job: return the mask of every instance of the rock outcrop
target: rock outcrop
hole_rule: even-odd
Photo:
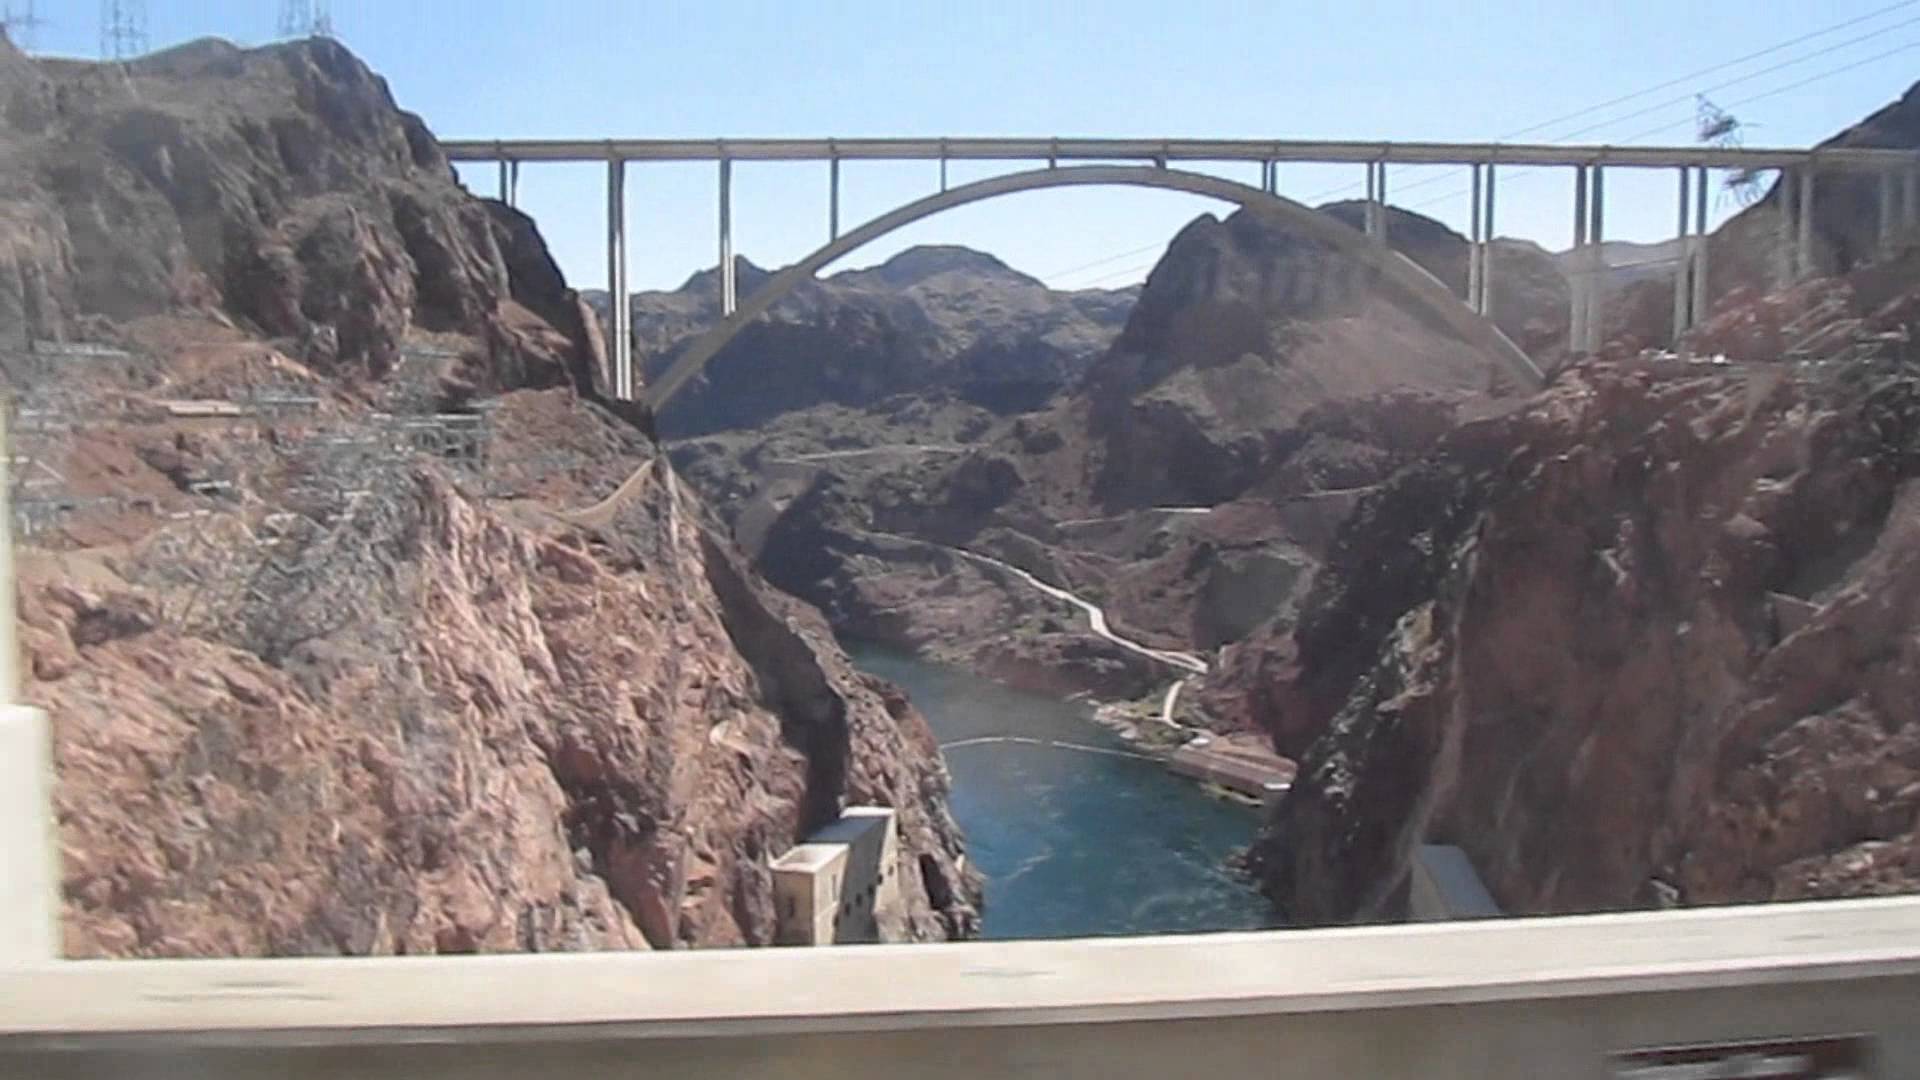
[[[0,45],[0,288],[28,324],[18,338],[80,339],[85,348],[34,352],[0,339],[0,367],[34,424],[17,426],[20,598],[27,699],[45,706],[53,723],[67,952],[76,956],[174,956],[649,948],[770,943],[775,935],[770,861],[853,803],[896,809],[904,908],[882,934],[897,941],[969,936],[980,894],[946,804],[946,774],[926,723],[896,689],[852,670],[818,614],[761,582],[636,420],[596,401],[597,329],[525,216],[462,192],[424,124],[394,107],[383,83],[334,41],[317,40],[248,51],[205,41],[114,67],[26,59]]]
[[[1132,638],[1165,649],[1214,648],[1295,607],[1339,521],[1362,492],[1423,451],[1464,412],[1484,412],[1503,389],[1491,363],[1353,260],[1280,223],[1244,212],[1223,220],[1204,215],[1173,240],[1109,349],[1045,409],[1005,418],[973,408],[938,386],[887,398],[859,410],[805,410],[768,423],[757,432],[717,434],[674,444],[675,459],[708,491],[771,581],[821,607],[843,632],[893,643],[1030,687],[1124,697],[1155,693],[1180,672],[1092,635],[1083,614],[966,553],[992,556],[1104,606],[1110,622]],[[1456,253],[1464,267],[1465,244],[1434,222],[1422,231],[1409,217],[1400,236]],[[860,273],[916,281],[912,269],[890,266]]]
[[[340,528],[340,549],[296,579],[253,578],[274,591],[272,623],[235,619],[186,635],[169,616],[182,597],[164,581],[217,581],[244,568],[227,564],[196,574],[178,527],[155,531],[126,556],[33,557],[23,592],[30,695],[54,716],[70,955],[356,954],[769,944],[775,935],[769,861],[852,803],[899,807],[908,911],[894,938],[941,938],[969,931],[958,832],[944,810],[945,774],[925,723],[895,691],[850,670],[817,617],[762,586],[705,528],[694,500],[659,461],[585,513],[489,509],[426,465],[394,475],[399,491]],[[535,415],[561,402],[515,397],[505,407]]]
[[[1316,922],[1392,917],[1399,905],[1412,845],[1429,840],[1463,847],[1505,910],[1536,913],[1854,894],[1920,886],[1920,730],[1906,705],[1916,694],[1914,537],[1920,528],[1920,386],[1899,369],[1866,365],[1839,372],[1774,367],[1721,376],[1628,364],[1583,366],[1517,414],[1466,425],[1364,502],[1338,540],[1295,629],[1247,646],[1218,681],[1244,690],[1284,751],[1303,755],[1300,777],[1255,855],[1270,890],[1294,920]]]
[[[661,419],[663,433],[676,438],[761,425],[782,414],[824,404],[863,408],[900,393],[945,395],[1000,414],[1036,409],[1080,376],[1120,329],[1134,290],[1055,291],[988,255],[961,247],[925,246],[909,249],[878,266],[804,283],[718,353],[699,378],[675,397]],[[675,292],[637,294],[632,300],[636,353],[647,376],[664,371],[685,345],[719,318],[718,271],[701,271]],[[737,288],[744,298],[770,275],[743,258],[736,258]],[[592,297],[604,307],[604,293]]]
[[[1092,498],[1106,511],[1160,505],[1211,505],[1240,496],[1289,456],[1300,423],[1313,407],[1392,394],[1428,394],[1461,399],[1495,390],[1499,384],[1481,351],[1446,334],[1419,304],[1399,295],[1354,260],[1313,238],[1245,210],[1222,221],[1205,214],[1176,236],[1145,287],[1126,328],[1087,378],[1088,432],[1098,451]]]
[[[42,338],[72,337],[83,314],[121,321],[164,313],[199,312],[284,342],[295,358],[330,378],[381,380],[395,371],[409,332],[461,331],[476,339],[467,352],[430,374],[434,392],[447,402],[516,387],[571,384],[591,392],[588,338],[559,276],[527,273],[529,225],[466,194],[422,120],[397,108],[385,83],[336,41],[316,39],[250,51],[207,39],[115,66],[31,60],[0,42],[0,104],[8,152],[0,163],[0,321]]]

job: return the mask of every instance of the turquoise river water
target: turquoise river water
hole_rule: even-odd
[[[1255,929],[1275,925],[1268,904],[1246,879],[1228,868],[1228,858],[1251,841],[1258,822],[1257,810],[1216,797],[1152,761],[1126,757],[1127,744],[1092,721],[1086,705],[1009,689],[963,672],[875,647],[855,644],[848,648],[858,667],[902,685],[927,717],[942,745],[1006,735],[1073,743],[1093,750],[984,741],[945,750],[953,780],[952,808],[967,837],[970,862],[988,877],[982,936],[1004,939]]]

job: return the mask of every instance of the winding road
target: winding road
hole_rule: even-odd
[[[1000,560],[961,548],[947,549],[976,562],[996,567],[1018,578],[1049,597],[1074,605],[1086,613],[1092,633],[1134,653],[1187,672],[1170,686],[1163,701],[1159,719],[1164,724],[1182,730],[1186,728],[1173,718],[1179,696],[1185,685],[1193,678],[1207,673],[1209,667],[1201,657],[1188,653],[1154,648],[1122,636],[1112,630],[1101,607],[1070,592],[1047,583],[1025,570]]]

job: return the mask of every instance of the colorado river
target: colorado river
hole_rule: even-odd
[[[1002,687],[957,670],[921,661],[893,651],[855,644],[848,649],[859,667],[904,686],[943,744],[967,742],[945,753],[953,778],[952,808],[968,839],[969,861],[988,877],[983,936],[999,939],[1251,929],[1273,924],[1267,903],[1248,882],[1228,869],[1226,859],[1251,841],[1257,822],[1256,810],[1216,798],[1152,761],[1125,756],[1126,744],[1091,721],[1086,706]],[[1027,742],[984,741],[1011,735]]]

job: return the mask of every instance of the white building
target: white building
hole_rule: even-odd
[[[880,941],[883,927],[892,924],[901,913],[897,863],[897,833],[893,809],[885,807],[848,807],[838,819],[773,862],[777,923],[776,942],[787,946]]]

